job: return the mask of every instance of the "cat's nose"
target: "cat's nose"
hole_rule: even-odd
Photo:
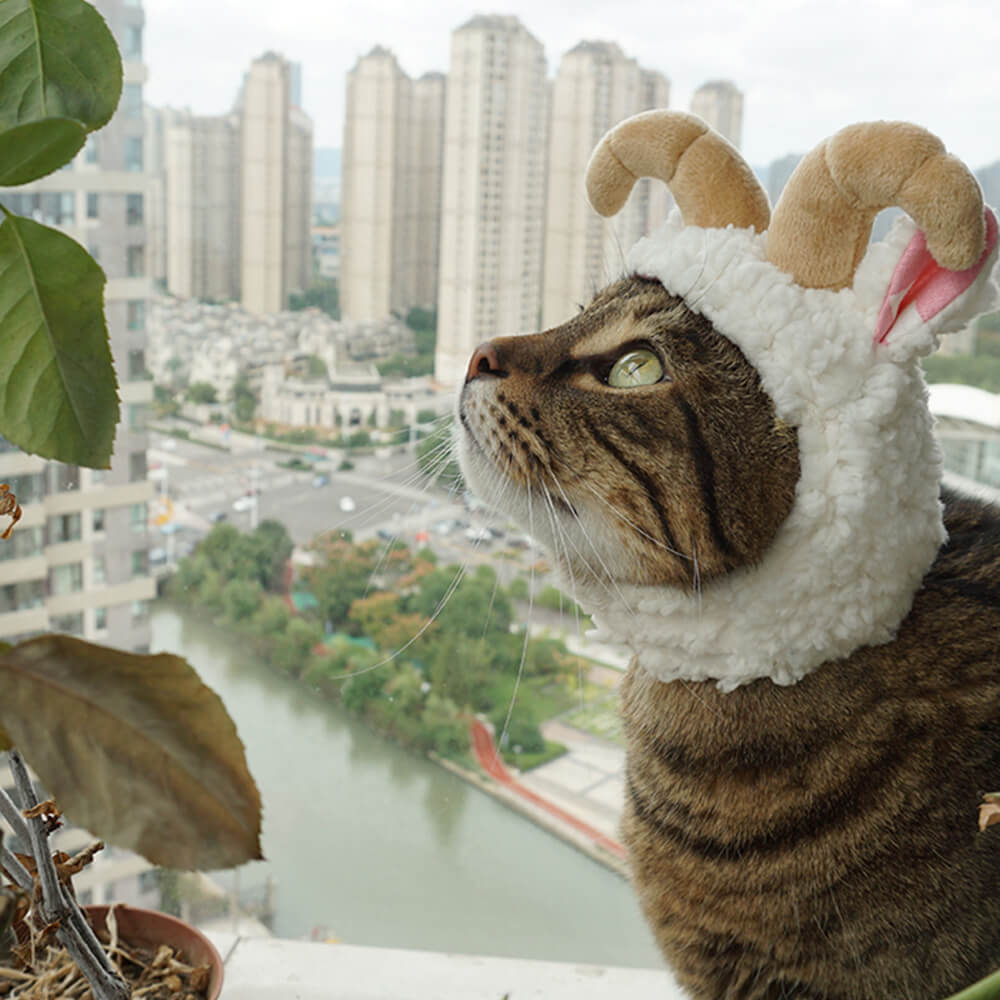
[[[471,358],[466,375],[466,383],[483,375],[492,375],[503,377],[508,373],[501,368],[497,351],[492,342],[487,341],[477,347]]]

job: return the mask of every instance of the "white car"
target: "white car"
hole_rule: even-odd
[[[349,513],[356,510],[356,502],[349,496],[340,497],[339,503],[339,507],[342,512]]]
[[[249,510],[256,506],[257,502],[256,496],[251,495],[247,495],[238,498],[232,505],[233,510],[237,512],[244,512]]]

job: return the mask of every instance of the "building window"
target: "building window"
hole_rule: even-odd
[[[99,194],[95,192],[89,192],[87,195],[87,219],[95,219],[99,218]]]
[[[50,594],[57,596],[82,591],[83,583],[83,571],[81,562],[53,567],[50,572]]]
[[[0,546],[0,561],[15,559],[26,558],[37,555],[42,552],[43,542],[42,530],[40,526],[27,527],[29,528],[20,527],[12,533],[8,541]]]
[[[147,458],[145,450],[142,451],[132,452],[129,457],[129,481],[134,482],[147,479]]]
[[[45,583],[39,579],[0,587],[0,613],[26,610],[42,606],[45,594]]]
[[[147,418],[150,407],[146,404],[128,404],[128,427],[129,431],[139,433],[146,431],[147,427]]]
[[[103,607],[95,608],[94,617],[95,630],[102,631],[107,628],[107,609]]]
[[[98,138],[94,133],[89,133],[86,139],[83,151],[84,162],[88,164],[98,164]]]
[[[144,329],[145,306],[144,300],[128,300],[126,305],[127,321],[127,328],[131,331],[140,331]]]
[[[43,497],[44,481],[42,474],[36,473],[7,478],[10,490],[16,497],[19,504],[23,505],[40,501]]]
[[[60,463],[54,463],[49,466],[49,485],[50,492],[70,492],[80,489],[80,474],[78,466],[67,465]]]
[[[125,164],[125,170],[140,172],[143,170],[143,140],[141,136],[129,136],[125,138],[124,152]]]
[[[92,528],[94,533],[103,533],[105,529],[105,523],[106,511],[102,508],[95,508],[92,512]]]
[[[81,536],[81,514],[77,512],[52,517],[49,521],[49,539],[51,544],[78,541]]]
[[[93,560],[93,584],[100,586],[106,584],[106,561],[104,556],[95,556]]]
[[[131,561],[131,574],[133,578],[148,576],[148,552],[145,550],[137,550],[132,552]],[[133,619],[137,618],[136,611],[136,605],[145,605],[145,602],[138,602],[133,602]],[[145,609],[142,614],[146,614]]]
[[[137,600],[132,602],[131,608],[133,624],[146,621],[149,616],[149,612],[148,601],[142,600]]]
[[[129,24],[125,26],[122,41],[122,54],[124,59],[141,59],[142,55],[142,25]]]
[[[71,192],[42,192],[38,193],[15,193],[5,196],[5,205],[11,212],[31,218],[35,221],[51,225],[71,224],[75,222],[75,194]]]
[[[50,627],[52,631],[66,633],[72,635],[82,635],[84,630],[83,617],[83,611],[67,614],[50,616]]]
[[[142,277],[145,273],[145,247],[142,245],[131,245],[126,248],[126,272],[128,277]]]
[[[128,225],[136,225],[141,224],[144,220],[144,201],[142,193],[130,193],[126,195],[126,221]]]
[[[146,379],[148,374],[146,369],[144,351],[143,349],[128,350],[127,359],[128,380],[141,380]]]
[[[138,883],[139,891],[144,894],[156,891],[159,887],[159,875],[157,869],[150,869],[139,874],[139,879]]]
[[[133,532],[143,532],[147,529],[148,513],[146,502],[131,505],[130,512],[131,526]]]
[[[123,88],[122,95],[122,107],[126,118],[142,118],[143,114],[143,96],[141,84],[131,83],[126,83]]]

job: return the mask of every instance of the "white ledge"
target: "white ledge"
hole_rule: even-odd
[[[539,997],[551,1000],[681,1000],[685,996],[666,971],[610,967],[505,958],[442,954],[430,952],[302,942],[278,939],[242,938],[216,933],[210,935],[227,961],[221,1000],[494,1000]]]

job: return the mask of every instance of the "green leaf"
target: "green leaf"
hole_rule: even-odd
[[[5,186],[25,184],[51,173],[72,160],[85,143],[87,134],[83,124],[70,119],[54,118],[22,125],[0,133],[0,184]]]
[[[140,853],[155,865],[180,869],[216,869],[260,858],[260,800],[235,727],[218,696],[203,684],[185,660],[171,655],[138,655],[88,643],[65,635],[47,635],[22,643],[0,657],[0,718],[19,750],[70,820],[111,843]]]
[[[0,433],[21,449],[68,463],[96,467],[109,466],[119,412],[116,380],[103,311],[104,273],[82,247],[64,234],[3,210],[7,216],[0,227],[0,326],[4,337],[0,360]]]
[[[58,117],[79,120],[89,132],[101,128],[111,118],[120,98],[122,83],[121,59],[114,38],[100,14],[84,0],[1,0],[0,5],[0,129],[41,119]]]

